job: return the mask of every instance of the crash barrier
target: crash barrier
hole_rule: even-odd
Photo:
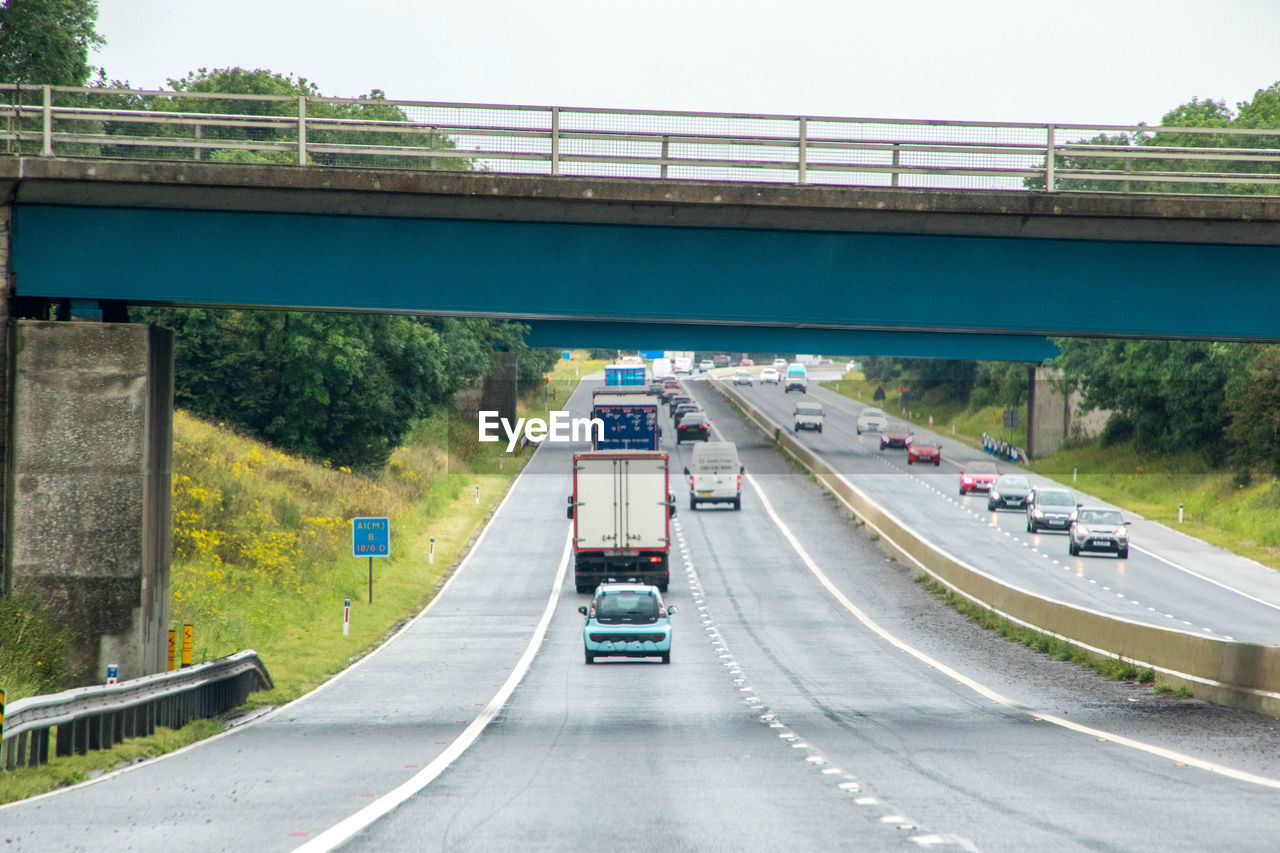
[[[1024,450],[1008,443],[994,438],[983,432],[982,437],[982,447],[984,451],[1003,459],[1016,463],[1026,463],[1028,458]]]
[[[157,725],[178,728],[193,720],[216,716],[244,704],[251,692],[273,688],[269,673],[255,651],[251,650],[175,671],[140,677],[112,684],[72,689],[61,693],[28,697],[9,704],[0,733],[0,771],[47,764],[52,739],[56,756],[84,754],[90,750],[108,749],[126,738],[152,735]]]
[[[1197,698],[1280,717],[1280,646],[1244,643],[1139,623],[1040,596],[993,577],[928,541],[877,503],[752,404],[720,380],[712,379],[712,385],[801,463],[899,554],[954,592],[1013,621],[1074,644],[1096,654],[1115,658],[1158,671],[1162,680],[1175,687],[1186,686]]]

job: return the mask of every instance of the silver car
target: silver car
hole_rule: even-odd
[[[821,433],[823,428],[824,412],[820,403],[812,402],[803,402],[796,404],[793,413],[796,431],[805,430],[815,430]]]
[[[861,435],[865,432],[882,432],[887,428],[888,422],[885,413],[877,408],[865,408],[859,416],[856,424],[857,434]]]
[[[1097,507],[1082,507],[1077,508],[1076,517],[1069,530],[1069,555],[1076,556],[1085,550],[1114,551],[1120,559],[1127,559],[1129,552],[1128,521],[1124,520],[1120,511]]]

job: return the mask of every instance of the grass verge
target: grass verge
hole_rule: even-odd
[[[989,609],[973,602],[926,575],[918,573],[914,579],[939,600],[980,626],[993,631],[1003,637],[1060,661],[1068,661],[1087,668],[1104,677],[1113,680],[1156,685],[1157,692],[1164,692],[1156,681],[1156,671],[1123,660],[1095,654],[1059,638],[1015,623]],[[1172,690],[1167,684],[1163,687]]]
[[[251,648],[257,651],[273,677],[274,689],[252,695],[247,707],[281,704],[296,699],[374,649],[430,601],[453,566],[465,555],[510,485],[535,452],[531,447],[519,455],[505,453],[505,443],[478,443],[475,422],[466,422],[449,410],[420,423],[382,471],[369,474],[312,463],[182,412],[175,412],[171,594],[172,627],[195,626],[194,663]],[[222,730],[220,721],[203,719],[174,732],[164,729],[152,737],[129,740],[108,751],[54,759],[46,766],[0,773],[0,803],[23,798],[87,779],[89,774],[168,752]],[[526,395],[518,402],[521,417],[543,417],[566,402],[581,377],[600,370],[605,362],[587,361],[577,352],[573,360],[558,362],[546,387]],[[385,516],[391,519],[392,555],[373,560],[373,602],[369,603],[369,560],[351,556],[350,519],[356,516]],[[342,635],[343,601],[351,599],[350,634]]]

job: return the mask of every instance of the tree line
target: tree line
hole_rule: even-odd
[[[488,374],[494,350],[515,351],[519,386],[525,389],[539,382],[559,353],[524,346],[525,325],[508,321],[302,312],[146,307],[130,309],[130,319],[169,329],[175,334],[175,403],[193,413],[229,424],[284,449],[338,465],[367,469],[381,467],[415,422],[451,402],[454,392]],[[92,0],[10,0],[0,5],[0,82],[129,89],[127,81],[108,81],[105,70],[89,64],[89,49],[105,42],[96,31],[97,3]],[[297,117],[297,97],[322,98],[320,88],[306,79],[259,69],[201,69],[168,81],[171,95],[162,98],[115,94],[87,95],[60,93],[59,97],[91,99],[95,105],[134,110]],[[202,139],[210,144],[199,155],[210,161],[285,163],[297,161],[293,149],[254,151],[233,147],[236,142],[288,142],[296,129],[286,123],[279,127],[204,127]],[[407,116],[375,90],[348,103],[310,105],[309,117],[404,122]],[[141,157],[195,156],[192,150],[100,145],[96,149],[61,153]],[[470,167],[462,158],[423,159],[386,156],[369,165],[459,170]],[[131,122],[102,130],[141,137],[189,133],[189,127]],[[391,132],[380,134],[379,144],[423,146],[423,137]],[[196,98],[197,93],[267,95],[283,99],[266,101]],[[344,141],[342,130],[317,131],[312,142]],[[453,143],[444,136],[425,142],[447,151]],[[326,155],[316,155],[311,162],[326,163]]]

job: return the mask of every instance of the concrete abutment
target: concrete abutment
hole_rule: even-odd
[[[173,372],[173,344],[170,332],[138,324],[10,320],[7,325],[9,426],[7,440],[4,592],[8,595],[30,595],[70,634],[69,657],[79,683],[103,683],[109,663],[118,665],[121,679],[162,671],[166,666],[169,595]]]

